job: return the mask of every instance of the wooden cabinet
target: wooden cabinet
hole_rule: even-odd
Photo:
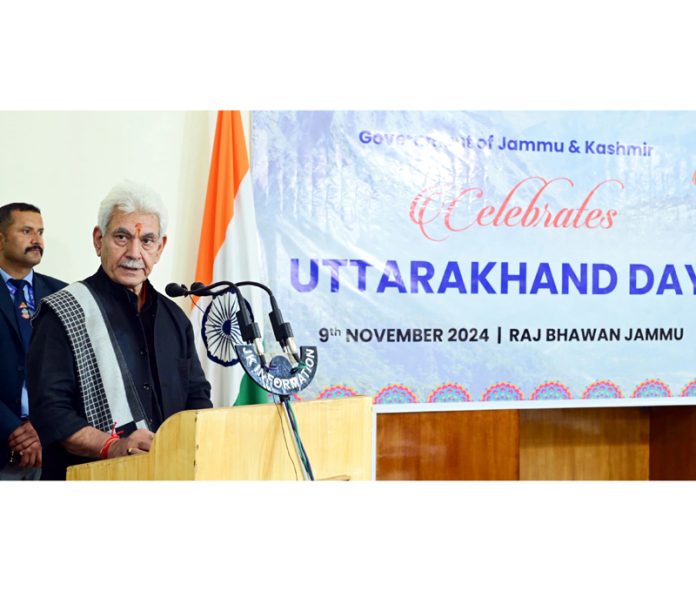
[[[696,479],[696,406],[661,406],[657,407],[585,408],[464,411],[391,412],[377,415],[376,478],[382,480],[659,480]]]

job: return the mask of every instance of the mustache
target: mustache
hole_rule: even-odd
[[[129,259],[125,259],[119,263],[119,267],[120,266],[130,269],[144,269],[144,262],[141,260]]]
[[[25,249],[25,254],[35,250],[39,251],[43,256],[44,249],[42,247],[38,246],[33,246]]]

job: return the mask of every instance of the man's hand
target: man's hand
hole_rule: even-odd
[[[90,458],[100,458],[102,450],[111,438],[109,434],[90,426],[85,426],[63,440],[62,444],[67,451],[72,454]],[[155,434],[146,429],[137,429],[128,438],[120,439],[115,439],[108,445],[108,458],[127,455],[135,453],[144,453],[149,450]]]
[[[131,434],[128,438],[120,439],[109,446],[108,455],[109,458],[120,456],[140,454],[145,453],[149,451],[154,437],[154,433],[146,429],[138,429]]]
[[[28,448],[21,452],[19,452],[21,456],[19,467],[24,468],[39,468],[42,464],[42,449],[40,443],[34,443]]]
[[[41,466],[42,456],[41,444],[37,433],[29,421],[26,421],[16,429],[12,433],[8,439],[8,445],[15,454],[19,454],[21,458],[19,466],[23,468],[35,468]]]

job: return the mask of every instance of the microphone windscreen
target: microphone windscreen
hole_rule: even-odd
[[[179,297],[187,294],[187,290],[184,285],[180,285],[175,283],[169,283],[165,288],[165,293],[170,297]]]

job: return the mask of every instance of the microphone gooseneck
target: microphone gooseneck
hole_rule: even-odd
[[[249,344],[253,344],[255,350],[264,366],[267,365],[263,343],[260,330],[257,323],[253,322],[249,316],[246,301],[240,291],[236,284],[228,281],[220,281],[207,286],[200,282],[194,282],[189,289],[184,285],[179,285],[175,283],[168,284],[165,289],[165,293],[171,297],[188,296],[192,295],[197,296],[219,296],[230,291],[234,291],[237,299],[239,309],[236,315],[242,339]]]

